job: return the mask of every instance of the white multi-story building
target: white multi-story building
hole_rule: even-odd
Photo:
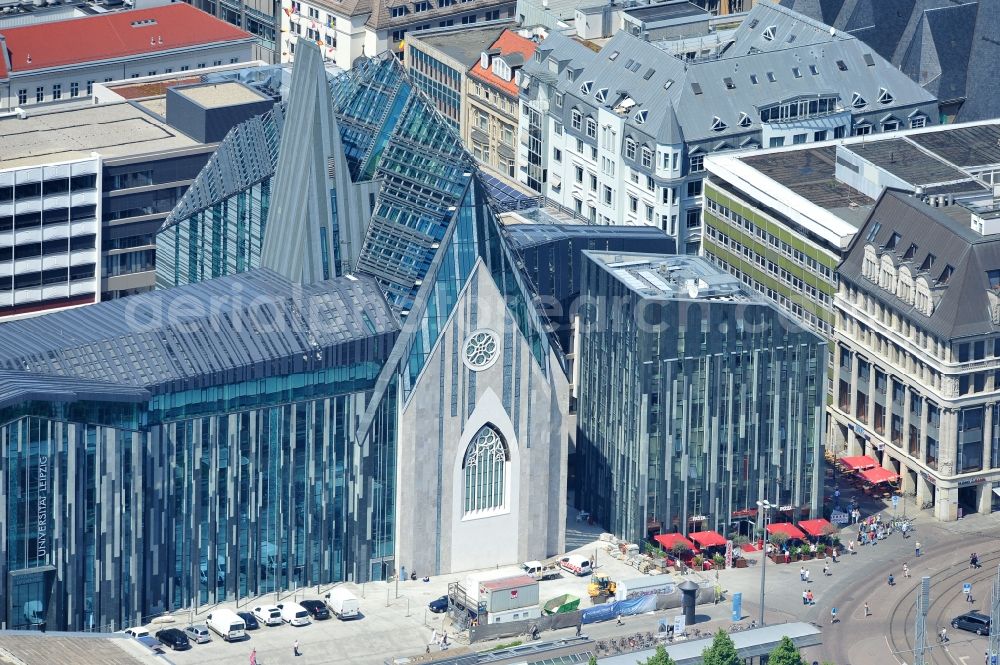
[[[99,264],[101,240],[101,159],[97,154],[83,159],[74,159],[38,166],[28,166],[0,170],[0,315],[30,314],[44,309],[87,304],[99,299],[101,280]]]
[[[91,94],[95,83],[192,70],[251,60],[253,35],[182,2],[147,9],[133,10],[4,29],[0,30],[0,111],[68,101],[82,101]]]
[[[382,4],[367,0],[284,0],[283,5],[281,58],[286,62],[294,59],[295,45],[299,39],[307,39],[318,44],[325,60],[332,61],[344,69],[349,69],[356,59],[363,56],[372,56],[389,51],[402,58],[405,46],[404,37],[407,32],[454,26],[472,25],[488,21],[514,18],[515,0],[391,0]]]
[[[677,240],[679,249],[691,254],[700,251],[702,192],[706,155],[731,150],[799,144],[934,123],[937,117],[937,100],[855,38],[765,1],[750,12],[725,49],[705,59],[686,59],[622,31],[595,53],[562,35],[552,34],[538,46],[534,59],[523,68],[528,82],[521,91],[520,181],[558,203],[600,224],[655,224]]]

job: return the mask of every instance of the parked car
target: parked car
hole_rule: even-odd
[[[189,649],[191,646],[187,636],[182,630],[175,628],[167,628],[157,632],[156,637],[161,643],[175,651]]]
[[[294,626],[302,626],[310,624],[310,614],[306,609],[296,602],[287,602],[276,605],[280,611],[280,615],[283,621]]]
[[[191,642],[199,644],[211,642],[212,640],[208,627],[204,624],[199,624],[186,627],[183,631]]]
[[[317,620],[325,620],[330,618],[330,612],[322,601],[316,600],[303,600],[298,603],[306,609],[313,618]]]
[[[360,617],[360,606],[356,597],[349,591],[342,587],[336,587],[326,594],[326,607],[341,620],[354,619]]]
[[[124,631],[125,634],[133,638],[137,639],[141,637],[147,637],[151,635],[148,629],[141,627],[132,627],[125,630]]]
[[[232,641],[242,639],[246,636],[246,628],[245,623],[234,611],[227,609],[217,609],[206,616],[206,621],[209,628],[220,635],[224,641]]]
[[[953,628],[960,629],[975,633],[978,635],[989,635],[991,620],[990,616],[977,612],[969,612],[954,618],[951,623]]]
[[[443,613],[447,611],[449,605],[448,596],[442,596],[430,602],[428,606],[432,613]]]
[[[253,608],[253,613],[257,620],[265,625],[271,626],[276,625],[282,625],[283,621],[280,608],[270,605],[264,605]]]
[[[258,622],[256,618],[253,613],[244,611],[245,612],[237,612],[237,614],[240,618],[244,620],[247,630],[256,630],[260,627]]]

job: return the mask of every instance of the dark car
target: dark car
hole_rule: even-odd
[[[250,612],[237,612],[237,614],[245,623],[246,630],[255,630],[259,629],[259,624],[255,616]]]
[[[329,619],[331,615],[324,602],[317,600],[303,600],[298,602],[302,607],[306,609],[313,618],[317,620],[322,620]]]
[[[156,633],[156,639],[164,645],[175,651],[189,649],[191,646],[187,636],[183,631],[175,628],[162,629]]]
[[[991,620],[989,616],[978,612],[969,612],[954,618],[951,623],[953,628],[960,629],[975,633],[978,635],[990,635],[990,626]]]
[[[449,605],[448,596],[442,596],[430,602],[428,606],[433,613],[443,613],[447,611]]]

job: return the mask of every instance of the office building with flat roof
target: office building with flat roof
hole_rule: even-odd
[[[165,95],[137,98],[133,101],[74,108],[53,108],[0,118],[0,320],[70,306],[77,306],[153,288],[156,230],[233,124],[269,109],[275,102],[270,96],[236,81],[204,83],[195,75],[181,85],[167,89]]]
[[[744,288],[740,281],[699,257],[583,251],[582,296],[587,304],[581,316],[578,356],[577,500],[597,521],[615,535],[636,542],[664,533],[712,529],[724,533],[747,530],[740,524],[756,515],[756,501],[768,499],[790,520],[819,515],[824,500],[820,476],[824,434],[823,415],[826,342]]]
[[[836,269],[885,186],[922,194],[936,205],[955,200],[980,197],[987,193],[992,171],[1000,167],[1000,122],[985,122],[920,128],[892,134],[847,138],[839,142],[738,154],[709,155],[705,161],[707,175],[704,199],[704,255],[733,274],[795,319],[830,340],[835,328],[834,297],[837,291]]]
[[[937,100],[857,39],[774,4],[761,1],[747,15],[725,46],[709,57],[688,58],[621,30],[595,53],[561,36],[544,40],[523,72],[522,103],[539,114],[521,113],[522,126],[529,139],[536,132],[544,142],[540,151],[545,179],[539,192],[599,224],[656,225],[676,239],[680,250],[691,255],[700,252],[702,231],[702,199],[706,156],[742,149],[809,143],[848,136],[895,131],[908,124],[937,122]]]
[[[960,203],[924,200],[924,195],[888,188],[879,198],[853,240],[838,271],[835,379],[835,400],[829,405],[831,450],[837,455],[869,455],[905,495],[915,496],[918,505],[931,508],[937,520],[951,521],[973,513],[1000,511],[1000,239],[998,201],[992,192]]]

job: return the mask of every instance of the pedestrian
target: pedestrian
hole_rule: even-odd
[[[257,665],[257,660],[256,649],[252,647],[252,650],[250,654],[249,665]]]
[[[806,570],[804,566],[800,566],[800,581],[806,582]]]
[[[616,625],[620,626],[624,625],[624,623],[622,619],[622,616],[619,614],[617,618],[617,620]]]
[[[915,548],[915,556],[919,558],[921,554],[921,545],[919,541],[916,541],[914,546]]]
[[[807,601],[808,605],[815,605],[814,595],[810,588],[807,593]]]
[[[830,567],[828,562],[824,562],[824,565],[823,572],[825,576],[829,576],[831,575],[830,571]]]
[[[903,539],[907,539],[908,537],[907,532],[908,534],[909,525],[908,523],[904,521],[901,526],[901,531]]]
[[[804,574],[805,576],[805,581],[807,584],[811,581],[810,578],[810,571],[807,570],[806,569]]]
[[[296,657],[300,656],[299,648],[299,644],[298,640],[295,640],[293,644],[293,655]]]
[[[968,603],[972,604],[974,602],[973,599],[973,595],[970,587],[969,591],[966,595],[966,599]]]
[[[945,627],[942,627],[939,633],[939,642],[943,644],[948,642],[947,631]]]
[[[831,611],[831,624],[836,623],[837,619],[837,608],[832,606]]]
[[[888,585],[890,586],[894,586],[895,582],[894,581],[894,577],[892,573],[889,573],[888,578]]]
[[[849,555],[854,556],[852,555],[856,554],[854,547],[855,543],[852,539],[851,541],[849,541],[848,549]]]
[[[866,601],[864,604],[864,615],[866,618],[870,615],[870,611],[868,602]]]
[[[832,555],[833,563],[837,564],[838,560],[838,556],[839,556],[838,550],[835,546],[832,551]]]
[[[904,578],[910,578],[910,574],[908,566],[905,562],[902,567],[903,569]]]
[[[802,601],[803,605],[809,605],[809,601],[808,592],[807,590],[803,590],[802,595]]]
[[[580,638],[582,631],[582,623],[578,623],[576,627],[576,636]]]

